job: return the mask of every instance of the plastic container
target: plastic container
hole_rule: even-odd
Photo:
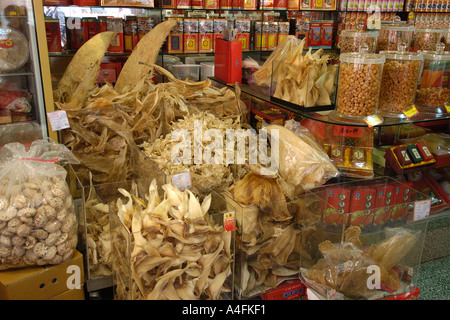
[[[10,28],[0,28],[0,73],[13,71],[18,70],[25,65],[29,58],[29,50],[28,41],[26,37],[20,32]]]
[[[209,79],[207,78],[209,77],[213,77],[214,75],[214,63],[208,62],[200,63],[201,69],[201,74],[200,79],[201,81]]]
[[[399,44],[406,44],[406,51],[410,50],[412,40],[414,32],[414,27],[405,25],[398,22],[393,23],[388,25],[382,25],[379,32],[379,36],[377,40],[376,51],[378,53],[381,51],[396,51]]]
[[[414,32],[412,50],[417,51],[421,50],[422,51],[431,51],[436,50],[441,38],[443,33],[443,29],[431,28],[416,28]]]
[[[379,54],[387,58],[383,68],[383,72],[378,110],[381,115],[388,116],[400,117],[403,116],[402,111],[414,103],[419,77],[420,69],[423,59],[421,54],[404,51],[381,51]],[[403,45],[403,50],[407,47]]]
[[[423,64],[423,71],[421,77],[419,86],[416,95],[416,105],[423,111],[435,113],[446,113],[445,104],[450,102],[450,82],[448,78],[448,75],[450,71],[450,52],[428,52],[424,51],[420,52],[423,56],[424,61]]]
[[[442,44],[443,42],[445,46],[444,51],[450,51],[450,29],[445,29],[443,32],[441,40]]]
[[[369,115],[376,114],[378,106],[382,75],[385,58],[379,54],[365,53],[345,53],[340,55],[340,64],[338,86],[338,91],[336,105],[336,111],[342,116],[348,118],[361,119]]]
[[[188,79],[194,81],[199,81],[200,69],[201,65],[191,64],[176,64],[171,66],[172,72],[175,77],[179,79],[184,79],[182,80]]]
[[[368,53],[374,53],[376,48],[377,39],[379,35],[379,31],[370,31],[348,30],[343,30],[341,34],[341,39],[339,44],[341,53],[358,52],[360,51],[360,46],[364,44],[368,46]]]

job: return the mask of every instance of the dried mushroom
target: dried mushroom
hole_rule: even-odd
[[[222,226],[213,222],[210,210],[211,200],[208,196],[200,203],[194,194],[188,190],[181,192],[170,184],[163,185],[164,195],[160,197],[156,180],[153,180],[143,200],[123,189],[118,190],[127,197],[127,201],[117,200],[117,217],[121,222],[121,226],[112,228],[114,260],[113,266],[116,276],[117,294],[120,299],[149,299],[153,300],[198,299],[221,299],[223,293],[231,290],[227,283],[232,271],[231,233],[226,231]],[[131,289],[126,279],[131,275]]]

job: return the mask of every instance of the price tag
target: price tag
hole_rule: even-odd
[[[408,119],[413,117],[417,115],[419,113],[415,105],[412,105],[404,110],[403,109],[403,113]]]
[[[431,204],[431,200],[425,200],[423,201],[419,201],[415,202],[414,207],[414,221],[415,221],[427,218],[429,216],[430,212]]]
[[[372,127],[380,124],[383,123],[382,117],[381,119],[378,115],[371,115],[369,116],[368,116],[363,119],[367,124],[370,127]]]
[[[449,112],[450,114],[450,104],[445,104],[445,108],[448,114]]]
[[[177,174],[172,176],[172,184],[181,191],[185,190],[186,189],[190,189],[191,185],[191,177],[190,172],[185,172],[183,173]]]
[[[70,125],[68,120],[66,111],[64,110],[54,111],[56,112],[47,113],[47,114],[52,130],[52,131],[56,131],[68,128],[70,128]]]
[[[226,212],[228,213],[224,213],[224,228],[227,232],[232,231],[235,229],[234,216],[234,212]]]

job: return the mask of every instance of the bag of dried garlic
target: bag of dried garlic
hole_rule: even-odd
[[[62,263],[71,259],[77,244],[77,230],[78,224],[72,199],[66,179],[67,171],[62,165],[70,163],[74,164],[79,162],[65,146],[45,140],[37,140],[32,143],[28,151],[23,144],[17,142],[6,144],[0,151],[0,270],[33,266],[53,265]]]

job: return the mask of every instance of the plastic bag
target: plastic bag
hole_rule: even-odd
[[[32,143],[28,152],[24,145],[16,142],[7,144],[0,150],[0,270],[39,265],[53,265],[62,263],[71,259],[77,244],[77,230],[78,224],[70,191],[65,179],[67,174],[66,170],[58,163],[80,163],[64,145],[50,142],[46,140],[37,140]]]
[[[324,184],[328,180],[338,176],[339,172],[330,160],[328,156],[325,152],[315,141],[307,129],[303,127],[297,122],[293,120],[286,122],[285,126],[271,124],[264,127],[270,135],[272,148],[272,152],[275,151],[274,136],[271,131],[278,128],[278,174],[281,179],[280,182],[285,193],[290,196],[303,192]]]

